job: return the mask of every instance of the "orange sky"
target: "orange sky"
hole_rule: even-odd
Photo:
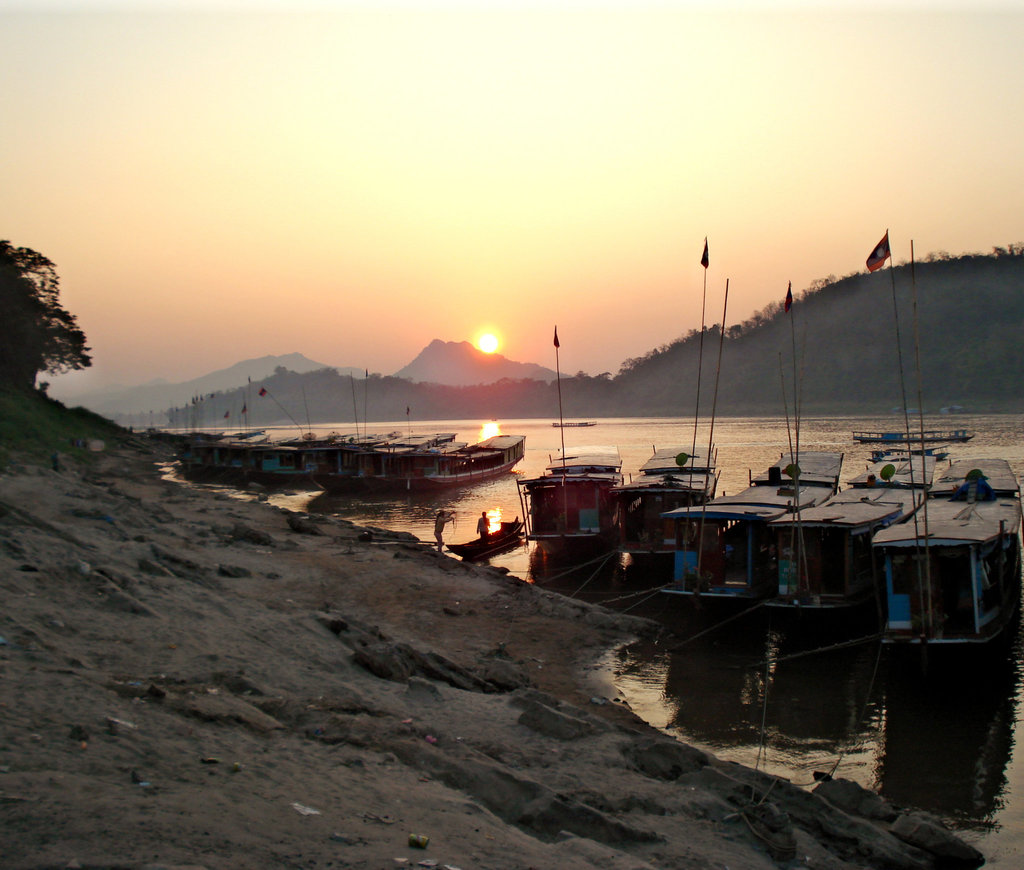
[[[1024,40],[1023,5],[732,3],[724,11],[700,2],[575,4],[394,3],[375,8],[355,3],[198,2],[187,7],[150,0],[138,12],[102,2],[0,4],[0,73],[5,121],[0,127],[3,238],[44,253],[59,267],[64,305],[77,316],[95,352],[88,384],[188,379],[247,358],[298,351],[317,361],[390,374],[407,364],[431,340],[461,341],[494,331],[506,357],[553,366],[552,330],[558,324],[562,371],[616,372],[624,359],[645,353],[701,325],[703,239],[709,236],[708,322],[720,320],[725,282],[730,279],[729,324],[818,279],[856,272],[888,226],[897,262],[934,251],[981,252],[1024,239],[1020,203],[1024,172],[1019,52]]]

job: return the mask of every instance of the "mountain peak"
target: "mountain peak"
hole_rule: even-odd
[[[539,365],[513,361],[498,353],[485,353],[467,341],[445,341],[434,338],[412,362],[397,372],[394,376],[417,382],[433,383],[451,386],[467,386],[493,383],[503,379],[527,379],[551,381],[557,377],[555,372]]]

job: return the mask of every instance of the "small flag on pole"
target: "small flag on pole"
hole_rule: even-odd
[[[242,409],[240,414],[245,415],[247,412],[247,404],[244,404]]]
[[[706,237],[701,261],[701,265],[706,269],[708,268],[709,264],[709,257],[708,242]]]
[[[560,343],[558,338],[557,329],[557,325],[554,330],[554,339],[553,343],[555,348],[560,348]]]
[[[869,272],[874,272],[882,267],[891,254],[888,236],[888,230],[866,260],[866,265]]]
[[[225,420],[226,419],[229,418],[230,414],[229,410],[228,412],[227,410],[224,415]]]
[[[786,313],[790,312],[793,302],[793,298],[791,288],[791,282],[789,282],[784,304],[784,309]]]
[[[266,395],[267,393],[267,389],[266,391],[265,387],[261,387],[258,394],[261,397]]]

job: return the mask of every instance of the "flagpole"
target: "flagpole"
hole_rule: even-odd
[[[364,369],[365,373],[364,384],[364,437],[367,437],[368,433],[368,413],[367,409],[368,405],[368,368]]]
[[[560,343],[558,338],[556,325],[554,329],[554,343],[556,358],[556,376],[559,410],[559,423],[561,447],[562,471],[563,513],[563,530],[567,530],[568,526],[567,509],[567,489],[565,477],[566,475],[563,416],[560,382],[560,372],[559,353]]]

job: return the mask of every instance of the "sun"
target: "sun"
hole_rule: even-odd
[[[483,352],[489,354],[493,353],[498,349],[499,343],[498,338],[493,334],[489,333],[485,333],[478,338],[477,343],[478,348]]]

